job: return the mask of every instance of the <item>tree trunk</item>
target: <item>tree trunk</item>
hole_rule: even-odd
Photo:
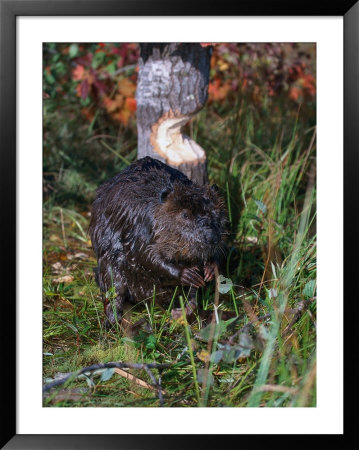
[[[136,95],[137,105],[138,151],[138,158],[149,156],[160,160],[181,171],[192,180],[202,184],[207,181],[206,158],[205,151],[193,140],[181,133],[182,128],[204,105],[207,99],[209,78],[211,47],[203,47],[199,44],[180,44],[146,43],[140,45],[141,52],[139,64],[139,75]]]

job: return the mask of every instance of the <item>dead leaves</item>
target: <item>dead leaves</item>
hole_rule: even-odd
[[[66,284],[70,283],[74,280],[74,276],[69,273],[70,269],[71,268],[65,268],[60,261],[55,262],[51,265],[53,273],[56,275],[62,275],[58,277],[53,279],[52,282],[54,284],[58,284],[62,283]]]
[[[74,276],[70,275],[65,275],[63,276],[52,280],[54,284],[65,283],[70,283],[74,280]]]
[[[77,265],[73,264],[68,267],[64,267],[62,261],[80,261],[93,260],[93,257],[88,257],[90,256],[83,252],[77,252],[74,254],[68,253],[64,255],[62,253],[60,257],[61,260],[51,264],[52,272],[55,275],[62,275],[53,279],[52,282],[54,284],[58,284],[63,283],[67,284],[73,282],[75,278],[70,272],[71,272],[77,269]]]
[[[74,254],[67,254],[67,259],[70,260],[77,259],[82,260],[86,260],[88,257],[88,255],[82,252],[78,252]]]

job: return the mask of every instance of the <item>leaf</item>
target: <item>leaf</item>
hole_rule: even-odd
[[[219,64],[219,70],[223,72],[224,71],[225,71],[229,69],[229,64],[223,61]]]
[[[314,296],[315,290],[316,281],[314,280],[309,280],[311,281],[307,282],[303,290],[303,296],[307,299],[311,298]]]
[[[79,252],[73,255],[71,254],[67,254],[66,256],[68,260],[77,259],[79,259],[84,260],[88,258],[88,257],[89,256],[82,252]],[[53,266],[54,268],[54,265]]]
[[[53,283],[57,284],[62,283],[71,283],[74,279],[74,277],[70,275],[66,275],[55,279],[53,279]]]
[[[106,55],[103,51],[98,51],[100,52],[95,53],[94,57],[93,57],[91,65],[93,69],[97,69],[103,62]]]
[[[108,381],[112,377],[115,372],[115,368],[106,368],[102,374],[101,375],[101,379],[99,379],[103,382]]]
[[[48,384],[54,381],[54,379],[50,377],[46,377],[45,379],[44,377],[44,383],[47,384]]]
[[[155,335],[151,335],[147,338],[146,347],[147,348],[152,350],[155,349],[156,345],[156,340],[157,340]]]
[[[118,104],[116,100],[113,100],[106,96],[103,98],[103,102],[105,109],[106,107],[107,112],[111,113],[115,111],[118,107]]]
[[[298,99],[301,94],[301,90],[297,87],[294,86],[290,88],[289,96],[290,98],[291,99],[295,101],[298,100]]]
[[[209,98],[210,100],[219,101],[223,100],[231,90],[231,84],[228,79],[226,82],[222,83],[222,79],[216,78],[214,80],[209,83],[208,90]]]
[[[116,70],[116,63],[114,62],[112,62],[106,66],[104,70],[108,72],[110,75],[114,73]]]
[[[239,342],[239,346],[237,347],[237,351],[239,351],[239,356],[238,354],[237,358],[245,357],[249,357],[251,351],[253,347],[253,341],[251,337],[248,332],[244,332],[240,334]]]
[[[262,202],[258,200],[254,200],[257,205],[264,215],[267,211],[267,208],[265,204]]]
[[[199,369],[197,372],[197,379],[199,383],[203,383],[206,380],[207,385],[212,385],[214,381],[213,375],[206,370],[204,369]]]
[[[220,293],[223,294],[224,294],[230,291],[230,290],[233,286],[232,280],[221,275],[220,275],[218,279],[218,288]]]
[[[136,111],[136,99],[131,97],[127,97],[129,98],[126,98],[125,103],[129,111],[133,113],[134,112]]]
[[[278,293],[276,289],[275,288],[271,288],[270,290],[269,288],[268,294],[270,299],[275,298],[278,296]]]
[[[126,78],[124,78],[118,81],[118,89],[120,93],[121,94],[127,97],[133,97],[135,93],[136,89],[136,85],[128,79]]]
[[[69,57],[72,58],[76,57],[78,53],[79,50],[78,45],[79,44],[71,44],[69,47]]]
[[[240,335],[238,344],[232,346],[228,344],[221,346],[222,352],[223,353],[222,360],[224,363],[231,364],[241,358],[250,356],[250,353],[253,348],[253,342],[251,337],[248,332],[244,331]]]
[[[219,350],[213,352],[211,356],[210,361],[215,364],[218,364],[222,358],[223,356],[223,351]]]
[[[197,358],[204,362],[208,362],[210,359],[210,355],[208,351],[207,350],[203,350],[200,352],[198,352],[196,356],[199,357]]]
[[[53,269],[53,273],[56,274],[60,274],[63,270],[64,272],[64,268],[61,263],[61,262],[57,261],[59,262],[54,263],[51,265]]]
[[[85,375],[85,379],[88,385],[91,390],[95,389],[95,385],[92,379],[89,377]]]
[[[235,320],[236,320],[236,317],[233,318],[226,321],[221,320],[216,324],[212,323],[200,330],[199,335],[203,341],[208,342],[211,338],[216,337],[214,336],[219,337],[226,332],[229,325]],[[213,329],[212,327],[214,327],[214,331]]]
[[[46,81],[50,84],[54,84],[56,81],[55,77],[49,72],[45,71],[44,74]]]
[[[236,356],[236,347],[232,346],[226,345],[226,349],[223,352],[223,359],[222,357],[223,362],[230,364],[235,361],[236,361],[237,357]]]
[[[52,242],[61,242],[61,238],[58,236],[54,234],[52,234],[49,239]]]
[[[224,322],[222,321],[221,321],[217,324],[212,323],[200,330],[199,334],[202,340],[206,342],[208,342],[212,337],[212,340],[214,336],[220,336],[225,330],[223,327]]]
[[[77,65],[74,70],[73,69],[72,76],[73,80],[78,81],[82,80],[84,78],[85,70],[84,66],[81,65]]]

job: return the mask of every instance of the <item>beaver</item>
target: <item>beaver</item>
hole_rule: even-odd
[[[169,302],[172,298],[176,286],[191,286],[191,301],[194,305],[195,291],[213,278],[225,248],[224,238],[225,234],[226,216],[224,202],[219,195],[217,186],[201,186],[190,180],[181,172],[151,157],[146,157],[136,161],[97,189],[97,193],[92,209],[89,232],[98,264],[95,270],[96,280],[100,288],[106,316],[105,325],[108,327],[121,320],[124,302],[138,303],[146,299],[152,299],[154,293],[157,303]]]

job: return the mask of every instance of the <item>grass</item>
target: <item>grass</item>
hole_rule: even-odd
[[[187,130],[207,152],[210,182],[220,186],[227,203],[230,225],[229,252],[219,274],[226,278],[217,291],[213,281],[201,291],[199,301],[203,309],[215,312],[213,325],[204,324],[198,316],[192,323],[171,320],[171,305],[165,310],[156,304],[154,296],[126,312],[130,322],[145,321],[135,335],[102,329],[103,308],[93,274],[96,263],[87,234],[90,207],[96,187],[135,158],[135,130],[124,138],[107,140],[104,145],[91,140],[93,148],[87,143],[96,124],[91,129],[77,117],[65,127],[56,129],[54,124],[65,120],[66,112],[59,110],[44,115],[44,122],[49,131],[45,138],[45,175],[43,273],[44,310],[43,317],[43,379],[55,378],[56,374],[72,372],[91,364],[114,361],[166,363],[170,365],[161,374],[165,405],[187,407],[205,406],[254,407],[316,407],[316,263],[315,196],[315,126],[312,116],[279,104],[274,112],[247,104],[235,104],[208,105],[192,122]],[[106,381],[102,377],[72,381],[63,392],[60,387],[43,402],[48,407],[160,406],[156,392],[116,373]],[[145,371],[131,370],[135,378],[151,385],[151,379]],[[69,138],[76,123],[76,143]],[[112,130],[96,130],[109,136]],[[178,292],[186,302],[186,292]]]

